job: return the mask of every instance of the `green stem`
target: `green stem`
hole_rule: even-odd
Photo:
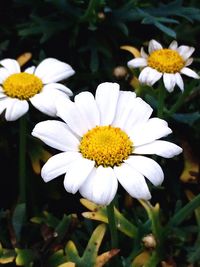
[[[160,208],[158,204],[154,205],[156,206],[154,208],[149,201],[144,200],[140,200],[140,203],[143,205],[147,212],[148,216],[151,221],[151,226],[152,232],[156,240],[157,244],[155,248],[149,261],[143,266],[148,267],[156,267],[157,265],[163,257],[164,243],[163,228],[160,222]]]
[[[20,126],[19,133],[19,203],[26,203],[26,125],[26,116],[24,116],[20,118],[19,123],[20,123],[19,128]]]
[[[114,205],[113,201],[107,206],[107,210],[108,222],[109,226],[111,235],[111,242],[112,248],[117,248],[118,246],[118,241],[117,230],[115,217],[114,210]]]
[[[163,118],[164,104],[164,102],[166,94],[166,89],[162,86],[159,87],[158,103],[157,115],[159,118]]]
[[[95,0],[90,0],[88,7],[86,11],[82,17],[79,19],[82,21],[88,20],[87,19],[93,11],[95,8],[97,1]]]
[[[186,88],[188,89],[185,89],[178,99],[176,103],[172,106],[168,113],[169,116],[172,116],[181,106],[184,102],[185,98],[189,95],[191,88],[189,87]]]

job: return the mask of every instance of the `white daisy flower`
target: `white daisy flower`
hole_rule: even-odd
[[[149,85],[150,86],[154,85],[162,76],[163,78],[164,86],[169,92],[173,91],[176,84],[183,92],[184,88],[183,78],[182,80],[181,74],[183,74],[196,79],[200,78],[198,74],[189,68],[187,67],[193,62],[193,58],[190,57],[194,51],[194,47],[184,46],[186,45],[179,46],[175,40],[170,44],[168,48],[163,48],[161,44],[155,40],[150,40],[148,48],[149,55],[145,53],[144,49],[141,47],[141,57],[135,58],[127,62],[128,68],[136,68],[140,67],[143,68],[139,76],[140,83]]]
[[[75,101],[60,99],[57,103],[57,115],[64,121],[50,120],[44,121],[37,124],[32,131],[32,135],[38,138],[48,145],[62,152],[51,157],[42,168],[41,175],[46,183],[61,175],[65,174],[64,181],[64,186],[67,192],[75,194],[78,190],[83,197],[98,204],[107,205],[112,201],[117,191],[118,181],[132,197],[140,199],[150,199],[151,195],[146,182],[145,178],[149,180],[155,187],[162,183],[164,176],[162,168],[152,159],[141,154],[155,154],[167,158],[177,155],[183,151],[180,147],[170,142],[158,140],[172,132],[166,121],[158,118],[150,118],[153,110],[149,105],[140,98],[136,96],[134,92],[120,91],[118,83],[111,83],[107,82],[99,85],[96,91],[95,99],[91,92],[82,92],[75,96]]]
[[[19,63],[16,60],[7,58],[0,61],[0,82],[0,114],[5,110],[5,119],[8,121],[14,121],[21,117],[28,111],[29,107],[28,101],[30,101],[33,106],[42,112],[48,115],[52,116],[56,116],[55,99],[60,96],[67,98],[72,95],[72,91],[62,84],[56,83],[69,77],[75,73],[75,72],[70,65],[53,58],[48,58],[44,60],[36,67],[33,66],[28,68],[23,72],[21,72]]]

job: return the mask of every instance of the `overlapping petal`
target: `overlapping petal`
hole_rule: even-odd
[[[98,166],[100,167],[94,169],[88,177],[84,184],[80,187],[80,192],[82,196],[86,198],[95,203],[102,205],[106,205],[110,203],[114,198],[115,195],[117,191],[118,185],[117,179],[113,170],[111,167],[105,168],[101,166]]]
[[[151,198],[151,194],[150,193],[144,177],[144,176],[129,165],[130,164],[125,163],[118,167],[115,166],[114,169],[115,174],[117,178],[120,183],[124,188],[132,197],[140,199],[145,199],[147,200]]]
[[[90,129],[100,124],[100,115],[96,102],[92,93],[88,92],[83,92],[76,95],[75,99],[75,103],[80,112],[82,117],[83,117],[85,122],[87,123],[88,129]]]
[[[82,157],[82,155],[77,153],[77,159],[74,161],[73,161],[67,165],[67,171],[65,175],[64,182],[64,186],[67,192],[75,194],[79,189],[85,181],[94,168],[95,162]]]
[[[78,154],[77,152],[67,151],[69,152],[64,152],[57,154],[53,156],[46,162],[42,168],[41,173],[41,175],[44,181],[47,182],[48,182],[57,177],[66,173],[67,169],[67,165],[78,158]]]
[[[63,122],[55,120],[46,120],[48,121],[39,122],[34,128],[32,132],[32,135],[38,138],[44,142],[46,144],[52,147],[61,151],[78,151],[79,140],[76,137],[70,130],[68,126]]]
[[[8,59],[4,59],[0,61],[0,65],[2,65],[9,73],[10,74],[18,73],[20,72],[20,68],[19,64],[16,60],[7,58]]]
[[[18,119],[25,114],[28,110],[28,105],[27,101],[23,100],[24,101],[14,98],[10,99],[6,99],[1,101],[7,101],[5,102],[6,104],[5,119],[8,121],[14,121]]]
[[[116,83],[112,83],[107,82],[100,84],[97,88],[95,98],[100,114],[100,125],[108,125],[112,123],[114,119],[117,105],[119,94],[119,85]]]
[[[37,67],[35,71],[35,75],[41,79],[44,84],[53,83],[55,83],[61,80],[63,80],[73,75],[75,72],[69,64],[62,62],[54,58],[48,58],[44,60],[43,60]]]

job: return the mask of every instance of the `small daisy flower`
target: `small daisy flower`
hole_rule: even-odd
[[[163,48],[161,44],[154,40],[150,40],[148,48],[149,55],[145,53],[144,49],[141,47],[141,57],[135,58],[127,62],[128,68],[136,68],[140,67],[143,68],[139,76],[139,80],[142,84],[146,84],[150,86],[154,85],[162,76],[163,78],[164,86],[169,92],[173,91],[176,84],[183,92],[184,88],[183,78],[182,80],[181,74],[183,74],[196,79],[200,78],[198,74],[189,68],[187,67],[193,62],[193,58],[190,57],[194,51],[194,47],[184,46],[186,45],[179,46],[175,40],[170,44],[168,48]]]
[[[32,135],[38,138],[48,145],[62,152],[51,157],[42,168],[41,175],[46,183],[61,175],[65,174],[64,181],[64,186],[67,192],[75,194],[78,190],[83,197],[98,204],[107,205],[112,201],[117,191],[118,181],[132,197],[140,199],[150,199],[151,195],[146,182],[145,178],[149,180],[155,187],[162,183],[164,176],[163,172],[159,164],[152,159],[142,155],[154,154],[168,158],[175,156],[183,151],[180,147],[168,141],[158,140],[172,132],[166,121],[158,118],[150,118],[153,110],[149,105],[140,98],[136,96],[134,92],[120,91],[118,83],[110,83],[106,82],[101,84],[97,87],[95,98],[91,92],[83,92],[76,95],[74,103],[68,99],[60,99],[57,102],[57,115],[64,121],[50,120],[40,122],[33,128]]]
[[[67,98],[72,95],[72,91],[62,84],[56,82],[66,79],[75,73],[70,65],[53,58],[48,58],[44,60],[36,67],[33,66],[28,68],[23,72],[21,72],[19,63],[16,60],[7,58],[0,61],[0,82],[0,114],[5,110],[5,119],[8,121],[14,121],[21,117],[28,111],[29,107],[28,101],[30,101],[33,106],[42,112],[50,116],[56,116],[55,99],[60,96]]]

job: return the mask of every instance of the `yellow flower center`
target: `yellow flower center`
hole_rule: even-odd
[[[23,72],[24,73],[18,73],[10,75],[3,83],[3,88],[6,95],[12,98],[17,98],[21,100],[27,100],[32,97],[36,94],[40,92],[43,86],[43,84],[41,80],[33,74],[31,74]]]
[[[149,57],[148,58],[148,66],[149,66],[155,69],[160,72],[165,73],[174,73],[178,72],[183,68],[185,63],[183,59],[177,51],[170,49],[160,49],[151,53]]]
[[[133,144],[127,134],[119,128],[114,127],[110,126],[97,126],[86,133],[82,138],[79,148],[84,158],[90,159],[95,161],[96,165],[97,166],[101,165],[105,167],[109,167],[118,166],[132,153],[133,148]]]

